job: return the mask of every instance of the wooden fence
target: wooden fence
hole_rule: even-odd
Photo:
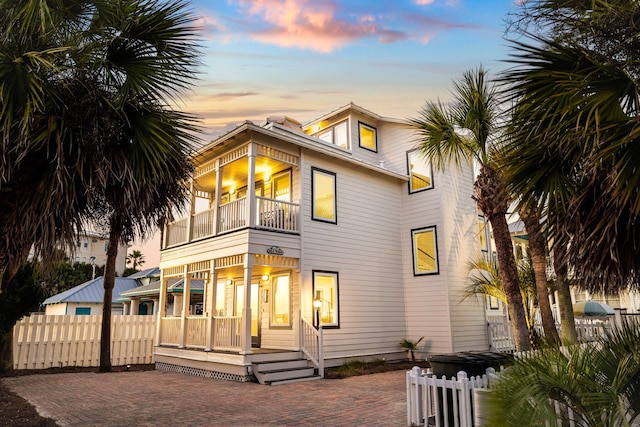
[[[99,366],[101,321],[102,315],[32,315],[17,322],[13,330],[13,369],[44,369],[53,367],[80,366],[86,367]],[[111,323],[111,361],[113,366],[120,366],[130,364],[146,364],[153,363],[153,349],[156,326],[156,316],[128,316],[113,316]]]

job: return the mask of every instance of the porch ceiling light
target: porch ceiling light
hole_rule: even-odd
[[[230,285],[234,282],[230,279],[227,279],[226,282],[227,285]]]
[[[270,277],[268,273],[267,274],[263,274],[261,278],[264,281],[268,281]]]
[[[264,181],[267,182],[269,182],[271,179],[271,175],[269,173],[265,173],[264,177]]]

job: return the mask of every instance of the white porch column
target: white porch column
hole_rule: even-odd
[[[158,311],[158,300],[157,298],[153,298],[152,300],[151,298],[152,304],[152,310],[151,314],[153,315],[157,315]]]
[[[190,197],[191,195],[189,214],[187,222],[187,242],[191,242],[193,238],[193,221],[195,213],[195,190],[194,181],[192,177],[190,184]]]
[[[130,313],[132,315],[138,315],[139,313],[139,302],[141,302],[137,299],[132,298],[131,300]]]
[[[205,336],[205,344],[206,346],[205,351],[212,351],[213,349],[212,343],[213,343],[214,324],[215,306],[215,295],[217,291],[217,270],[215,270],[215,264],[214,260],[211,260],[211,264],[207,282],[205,285],[206,289],[206,300],[204,303],[204,314],[207,318]]]
[[[124,302],[123,305],[123,315],[127,315],[130,314],[130,302]]]
[[[256,219],[256,208],[255,185],[256,157],[257,151],[257,147],[255,143],[250,143],[248,149],[248,156],[247,160],[248,162],[247,185],[247,203],[246,207],[247,221],[247,226],[251,227],[255,227]]]
[[[188,272],[188,266],[185,266],[185,269],[182,298],[181,326],[181,332],[180,343],[179,348],[185,348],[186,346],[187,330],[188,326],[187,322],[188,322],[187,316],[189,316],[190,296],[191,280],[191,276]]]
[[[251,325],[251,284],[252,262],[249,256],[246,257],[244,271],[244,305],[242,323],[242,332],[243,330],[242,345],[240,354],[252,354],[251,345],[252,340]]]
[[[163,272],[161,269],[160,278],[161,287],[160,285],[159,306],[157,312],[157,319],[156,334],[155,345],[159,346],[161,342],[161,338],[162,318],[166,316],[167,294],[167,280],[164,276]]]
[[[216,159],[215,163],[216,183],[213,204],[214,211],[213,212],[214,234],[217,235],[219,231],[219,222],[218,217],[221,197],[222,185],[222,171],[220,167],[220,159]]]

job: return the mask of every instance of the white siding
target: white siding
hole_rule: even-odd
[[[398,343],[405,335],[404,293],[400,266],[401,262],[400,225],[398,221],[402,213],[400,196],[403,182],[312,153],[304,157],[303,172],[305,176],[304,187],[302,270],[302,304],[306,318],[311,319],[312,283],[312,270],[336,271],[339,276],[339,317],[340,327],[336,329],[325,329],[325,358],[335,358],[356,355],[394,353],[399,350]],[[336,173],[337,191],[337,225],[311,220],[311,166]]]

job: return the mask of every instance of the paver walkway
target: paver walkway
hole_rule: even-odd
[[[27,376],[1,379],[9,388],[33,404],[41,415],[55,419],[62,426],[289,426],[406,426],[406,403],[405,370],[340,379],[328,379],[272,386],[216,380],[160,371],[126,372],[102,374],[94,373],[75,373]]]

